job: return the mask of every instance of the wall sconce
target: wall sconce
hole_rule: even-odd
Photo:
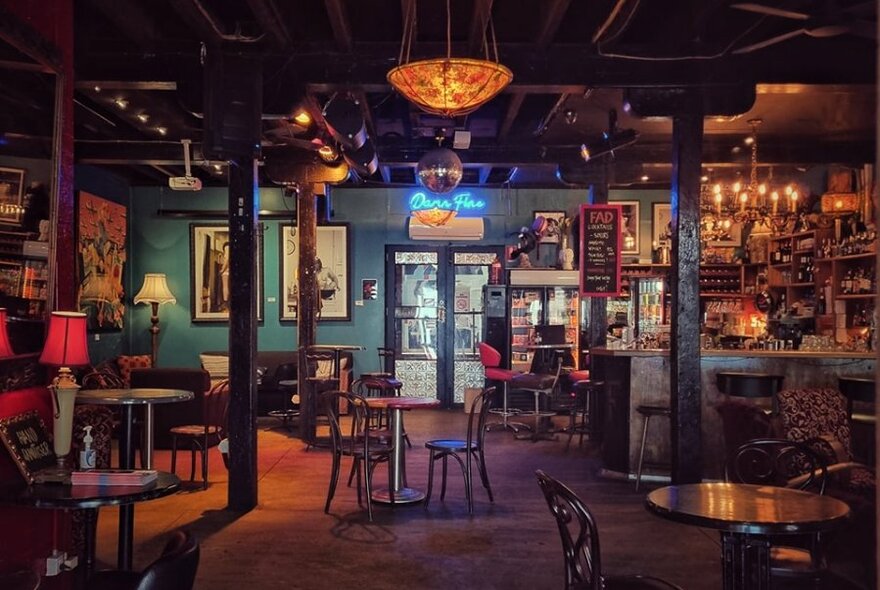
[[[176,303],[176,299],[168,287],[165,274],[159,273],[147,273],[144,277],[144,281],[140,290],[134,298],[134,304],[147,303],[151,304],[152,311],[150,333],[151,331],[151,360],[153,368],[157,366],[158,354],[158,340],[159,326],[158,309],[159,305],[167,303]]]

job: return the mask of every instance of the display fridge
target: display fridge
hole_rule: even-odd
[[[632,270],[624,269],[623,291],[620,297],[608,299],[606,310],[609,329],[608,341],[610,346],[628,346],[633,339],[641,337],[656,341],[658,345],[668,344],[670,324],[670,300],[665,273],[654,269],[647,270]]]
[[[514,269],[510,271],[508,288],[509,298],[509,346],[512,370],[530,371],[533,353],[525,347],[531,344],[541,343],[542,335],[551,334],[553,330],[540,329],[544,326],[558,326],[564,341],[573,345],[572,356],[577,365],[579,357],[579,312],[578,271],[567,271],[551,269]]]

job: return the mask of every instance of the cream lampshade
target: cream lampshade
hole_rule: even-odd
[[[150,303],[152,312],[151,319],[151,359],[153,367],[157,366],[158,354],[158,340],[159,326],[158,309],[159,305],[167,303],[176,303],[176,298],[171,292],[167,284],[166,275],[161,273],[146,273],[143,284],[140,290],[134,298],[134,304],[146,303]]]
[[[59,472],[65,472],[65,461],[71,447],[73,411],[76,394],[80,388],[69,367],[86,366],[89,362],[86,334],[86,313],[56,311],[51,314],[47,337],[39,361],[43,364],[58,367],[58,374],[50,387],[53,394],[53,428],[54,450],[57,457]]]

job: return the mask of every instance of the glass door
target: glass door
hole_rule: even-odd
[[[388,247],[386,277],[388,277],[386,343],[395,350],[395,374],[402,383],[401,394],[422,397],[437,397],[445,407],[464,402],[464,390],[469,387],[483,387],[484,380],[478,345],[483,340],[483,286],[488,284],[491,263],[502,255],[502,247],[475,248],[471,247]]]

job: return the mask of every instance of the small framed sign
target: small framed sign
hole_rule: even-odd
[[[37,411],[33,410],[0,420],[0,438],[27,483],[31,484],[35,482],[35,474],[44,469],[56,467],[56,456],[53,449],[52,439]]]

